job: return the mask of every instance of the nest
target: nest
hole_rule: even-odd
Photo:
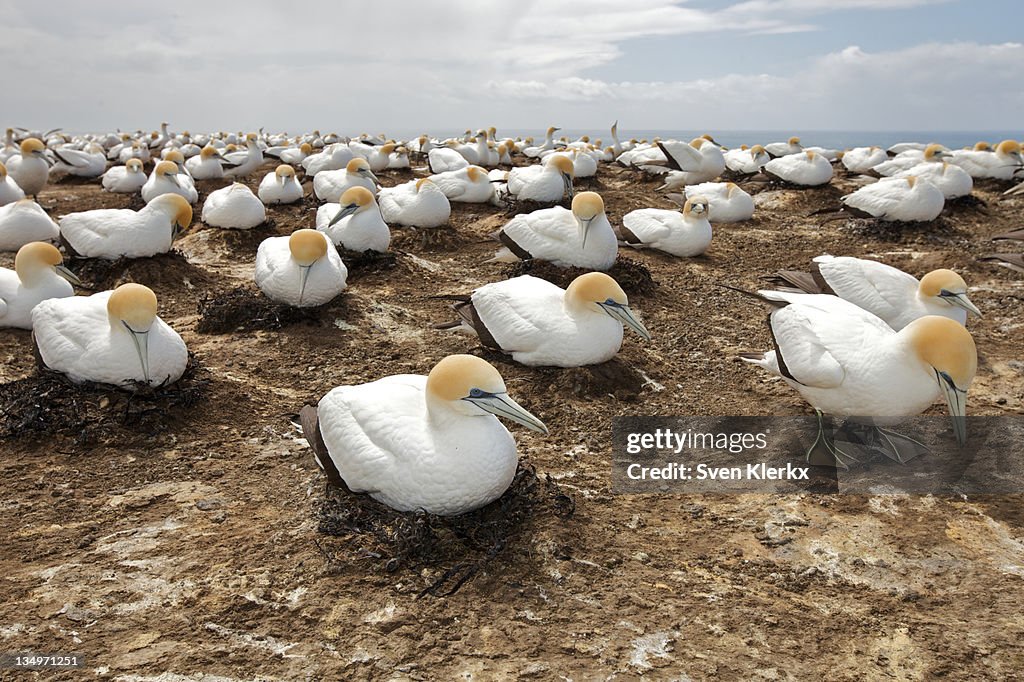
[[[397,265],[397,254],[390,251],[386,252],[368,251],[363,252],[348,250],[337,245],[337,250],[350,274],[357,273],[376,273],[391,270]]]
[[[856,218],[848,220],[842,229],[857,236],[874,238],[883,241],[902,243],[944,243],[955,242],[966,236],[945,218],[940,217],[930,222],[914,222],[886,221],[870,218]]]
[[[627,295],[647,296],[654,293],[658,285],[653,278],[649,269],[641,263],[624,257],[620,255],[606,273],[616,281]],[[593,270],[576,267],[563,268],[546,261],[534,259],[510,264],[506,266],[504,274],[507,279],[524,275],[529,275],[544,279],[565,289],[576,278]]]
[[[547,387],[558,395],[572,395],[581,399],[604,399],[610,395],[619,401],[634,402],[638,400],[646,380],[636,369],[618,358],[599,364],[572,368],[554,368],[537,370],[536,381],[538,388]]]
[[[572,198],[564,197],[559,202],[540,202],[518,198],[509,192],[503,192],[499,194],[500,205],[505,211],[506,215],[512,216],[520,214],[531,213],[535,211],[560,206],[567,209],[571,209]]]
[[[410,227],[392,230],[392,245],[397,246],[404,250],[408,250],[415,246],[424,251],[456,251],[466,244],[467,240],[453,227],[449,225],[444,225],[439,227],[429,228],[422,228]]]
[[[126,282],[137,282],[152,287],[180,288],[182,285],[194,287],[205,287],[213,283],[214,277],[207,271],[189,262],[183,253],[175,249],[168,252],[144,258],[127,258],[123,257],[113,260],[94,258],[69,260],[68,266],[82,281],[89,290],[102,291],[114,288]]]
[[[344,298],[340,295],[330,302],[319,306],[301,308],[273,301],[260,292],[254,291],[244,286],[214,296],[206,295],[198,302],[197,311],[200,317],[196,328],[198,332],[208,334],[224,334],[243,331],[275,330],[301,322],[320,322],[323,311],[327,309],[340,309],[339,300]]]
[[[206,371],[191,353],[183,376],[174,384],[153,386],[139,382],[125,387],[89,382],[78,384],[72,382],[64,374],[40,367],[29,377],[0,385],[0,441],[34,440],[39,441],[60,437],[72,438],[76,444],[85,445],[101,442],[151,438],[167,428],[205,397],[209,381]]]
[[[320,533],[345,539],[333,554],[321,547],[331,568],[338,569],[343,562],[363,563],[390,573],[431,569],[437,578],[418,595],[450,596],[483,569],[491,564],[544,514],[567,520],[575,513],[575,502],[548,476],[538,478],[534,466],[520,462],[511,485],[499,499],[478,510],[454,517],[440,516],[423,512],[399,512],[370,498],[337,488],[330,488],[317,510]]]

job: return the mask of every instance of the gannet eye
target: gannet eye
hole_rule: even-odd
[[[608,305],[612,306],[619,305],[613,299],[609,297],[604,303],[604,305]]]
[[[478,388],[471,388],[469,395],[472,398],[480,398],[485,395],[484,391]]]

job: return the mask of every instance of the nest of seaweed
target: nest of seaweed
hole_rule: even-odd
[[[453,594],[483,569],[500,564],[504,551],[533,526],[538,518],[548,514],[565,520],[575,513],[575,501],[548,476],[539,477],[532,465],[520,462],[511,485],[499,499],[480,509],[459,516],[447,517],[421,512],[399,512],[366,496],[331,487],[316,511],[320,533],[345,539],[332,553],[318,543],[332,569],[340,569],[343,563],[363,563],[390,573],[430,569],[434,580],[417,595],[448,596]]]
[[[392,251],[383,252],[371,251],[362,252],[345,249],[340,246],[335,246],[350,275],[357,273],[376,273],[391,270],[397,265],[397,254]]]
[[[143,258],[121,258],[109,260],[99,258],[69,259],[68,266],[82,281],[88,289],[98,291],[108,290],[127,282],[137,282],[152,287],[166,286],[176,288],[182,285],[193,287],[205,287],[213,284],[214,278],[211,273],[189,262],[183,253],[175,249],[165,253]]]
[[[649,269],[640,262],[619,255],[606,273],[616,281],[627,295],[648,296],[656,291],[658,284],[653,278]],[[529,275],[543,279],[565,288],[576,278],[593,270],[577,267],[560,267],[546,261],[534,259],[510,264],[506,266],[504,274],[507,279],[524,275]]]
[[[58,437],[72,438],[78,445],[151,438],[170,428],[205,397],[209,383],[207,371],[191,353],[183,376],[173,384],[152,386],[139,382],[120,387],[92,382],[75,384],[63,374],[39,366],[31,376],[0,385],[0,441],[40,440]]]
[[[196,329],[201,334],[224,334],[238,332],[262,330],[275,330],[298,323],[307,322],[319,323],[326,309],[343,315],[344,305],[344,296],[340,295],[331,301],[320,306],[301,308],[273,301],[261,293],[245,286],[241,286],[221,294],[204,296],[197,305],[197,311],[200,316]]]

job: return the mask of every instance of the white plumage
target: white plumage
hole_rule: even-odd
[[[789,154],[775,158],[766,163],[763,170],[768,174],[788,183],[799,186],[818,186],[826,184],[831,180],[833,173],[832,165],[826,158],[811,151]]]
[[[318,208],[316,218],[316,229],[325,233],[333,243],[348,250],[364,252],[370,250],[384,253],[390,245],[390,229],[383,219],[373,194],[364,188],[352,188],[344,194],[340,203],[327,203]]]
[[[344,168],[336,170],[322,170],[313,178],[313,187],[315,195],[322,201],[331,202],[338,202],[343,193],[351,187],[364,187],[374,194],[378,192],[377,185],[379,181],[366,160],[361,158],[356,158],[349,161]]]
[[[467,203],[485,203],[490,201],[494,194],[494,187],[489,178],[487,171],[477,166],[469,166],[463,169],[445,172],[429,176],[429,178],[445,195],[451,201]]]
[[[302,199],[304,192],[303,187],[296,177],[294,170],[290,165],[282,164],[273,172],[266,174],[258,188],[258,197],[265,205],[293,203]]]
[[[868,147],[857,147],[846,151],[842,158],[842,163],[847,170],[854,173],[864,173],[889,159],[887,152],[879,147],[874,146]]]
[[[685,187],[685,194],[686,198],[702,197],[708,201],[708,219],[713,223],[729,223],[745,221],[751,219],[755,208],[753,198],[741,188],[733,183],[717,183],[709,182],[695,185],[689,185]]]
[[[176,163],[169,161],[162,161],[157,163],[141,190],[142,199],[148,203],[160,196],[166,194],[176,194],[186,199],[191,204],[198,202],[198,192],[192,183],[183,179],[179,179],[179,173]]]
[[[250,229],[263,223],[266,219],[266,210],[264,204],[252,192],[248,187],[240,183],[233,184],[210,193],[204,203],[202,214],[202,221],[208,225],[217,227],[233,229]]]
[[[77,278],[63,267],[61,254],[51,243],[33,242],[22,247],[16,257],[14,270],[0,268],[0,328],[9,327],[27,329],[32,328],[31,311],[36,305],[45,299],[73,296],[74,292],[71,281],[78,282]]]
[[[60,232],[73,250],[81,256],[111,259],[122,257],[135,258],[146,257],[169,251],[176,232],[187,228],[191,223],[192,209],[185,199],[176,194],[159,196],[138,212],[128,209],[99,209],[68,214],[60,218]]]
[[[38,241],[55,242],[59,236],[59,227],[42,208],[39,204],[29,199],[23,199],[0,207],[0,251],[16,251],[29,242]]]
[[[437,186],[426,177],[416,181],[412,181],[393,187],[381,189],[378,194],[377,199],[382,215],[386,223],[425,228],[438,227],[447,223],[451,212],[449,200]]]
[[[935,220],[944,208],[945,199],[941,191],[929,182],[919,180],[912,176],[899,178],[884,178],[873,184],[865,186],[842,198],[844,206],[851,207],[880,220],[910,222]]]
[[[623,235],[625,244],[634,248],[653,248],[680,257],[692,257],[703,254],[712,241],[712,228],[708,218],[708,201],[698,196],[686,201],[682,211],[649,208],[632,211],[623,217]]]
[[[917,177],[921,181],[925,181],[932,184],[941,191],[945,199],[950,200],[969,195],[973,189],[973,178],[962,168],[944,160],[940,162],[923,162],[906,170],[895,173],[892,177],[903,178],[911,176]]]
[[[272,237],[262,241],[257,252],[254,279],[261,290],[271,299],[298,307],[310,307],[325,304],[334,298],[346,288],[348,272],[337,251],[322,233],[311,230],[299,230],[290,236]]]
[[[143,170],[142,163],[137,159],[131,159],[125,166],[114,166],[103,174],[101,183],[105,191],[117,193],[139,193],[147,181],[147,177]]]
[[[0,207],[24,199],[25,195],[23,191],[17,183],[8,175],[6,167],[3,163],[0,163]]]
[[[563,153],[549,155],[541,165],[514,168],[507,174],[507,191],[518,199],[546,203],[559,202],[565,194],[572,196],[572,184],[574,169],[572,161]]]

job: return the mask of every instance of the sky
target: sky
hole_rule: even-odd
[[[623,130],[1018,130],[1024,128],[1024,41],[1024,0],[543,0],[514,2],[405,0],[329,2],[315,0],[127,2],[107,0],[31,2],[0,0],[0,125],[87,131],[151,129],[168,120],[173,130],[234,130],[372,132],[452,131],[489,126],[520,130],[548,127],[604,130],[617,118]]]

